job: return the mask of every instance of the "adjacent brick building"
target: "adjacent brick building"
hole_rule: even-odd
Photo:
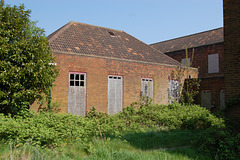
[[[199,77],[201,80],[201,84],[200,93],[197,102],[203,106],[209,108],[223,108],[225,103],[224,75],[224,47],[223,28],[216,29],[191,35],[178,38],[174,39],[153,44],[149,45],[178,61],[184,64],[185,62],[186,64],[185,44],[188,48],[188,60],[192,63],[192,67],[199,68]],[[194,47],[194,55],[192,58],[192,51]]]
[[[225,72],[225,78],[226,98],[227,100],[234,96],[240,94],[240,1],[238,0],[224,0],[224,36],[225,40],[224,47],[224,52]]]
[[[61,112],[80,115],[84,115],[91,107],[95,106],[97,110],[113,114],[119,112],[122,108],[131,104],[132,102],[140,100],[140,96],[144,96],[153,99],[154,103],[168,104],[169,78],[173,70],[178,66],[183,68],[182,64],[153,48],[122,31],[101,27],[75,22],[70,22],[58,30],[48,36],[51,49],[56,57],[57,63],[60,69],[60,74],[54,83],[55,85],[52,92],[53,99],[57,99],[61,106]],[[196,73],[196,68],[191,70]]]

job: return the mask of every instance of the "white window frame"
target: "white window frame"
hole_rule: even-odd
[[[69,86],[71,87],[75,86],[73,87],[85,87],[86,85],[86,73],[76,72],[69,72]],[[71,75],[74,75],[74,77],[72,80]],[[82,80],[82,76],[84,77]]]

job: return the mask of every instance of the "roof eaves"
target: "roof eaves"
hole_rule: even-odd
[[[204,45],[200,45],[189,47],[187,48],[190,49],[196,49],[196,48],[208,46],[218,44],[224,43],[224,41],[218,41],[220,42],[206,44]],[[165,54],[169,54],[174,53],[175,55],[175,53],[180,51],[185,50],[185,48],[181,48],[181,49],[174,50],[170,50],[163,53]]]
[[[110,59],[124,61],[132,62],[141,63],[156,65],[159,65],[171,67],[183,67],[185,66],[180,63],[177,64],[179,65],[170,64],[162,63],[152,62],[137,60],[127,59],[121,58],[109,57],[105,56],[93,55],[89,55],[78,53],[69,52],[59,51],[54,51],[54,50],[51,52],[58,54],[56,53],[61,54],[75,55],[82,56],[90,57],[101,58]]]

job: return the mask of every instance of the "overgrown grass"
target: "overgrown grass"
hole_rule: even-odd
[[[119,139],[108,139],[102,142],[99,140],[96,146],[96,150],[89,156],[89,159],[102,159],[98,157],[105,156],[104,159],[143,159],[141,160],[148,159],[191,159],[211,159],[210,155],[197,151],[199,150],[195,147],[195,143],[200,139],[199,135],[204,131],[198,131],[198,132],[191,130],[174,130],[176,131],[164,130],[166,131],[149,132],[132,134],[128,134],[124,136]]]
[[[118,140],[114,140],[104,145],[98,145],[95,150],[91,155],[89,155],[87,159],[112,159],[110,160],[117,159],[123,159],[127,160],[131,159],[136,160],[151,160],[156,159],[163,160],[168,159],[181,160],[185,159],[186,160],[200,159],[204,160],[206,159],[210,159],[210,157],[203,154],[197,152],[197,150],[191,147],[185,148],[171,148],[173,149],[165,148],[146,150],[139,149],[130,144],[132,143],[125,142]]]
[[[177,104],[169,105],[150,105],[139,108],[133,107],[128,107],[118,114],[110,116],[104,113],[97,112],[94,108],[88,112],[86,117],[75,116],[68,114],[42,113],[38,114],[31,112],[26,112],[13,116],[8,116],[0,115],[0,137],[2,140],[2,148],[0,152],[9,157],[14,156],[18,159],[25,156],[29,159],[35,159],[33,157],[39,157],[36,159],[80,159],[84,158],[95,159],[140,159],[144,157],[143,159],[162,159],[162,157],[169,159],[197,159],[208,159],[208,157],[198,152],[193,144],[198,141],[202,131],[209,128],[216,129],[223,128],[225,124],[223,120],[214,116],[207,110],[195,105],[190,106]]]
[[[168,149],[179,147],[187,147],[191,146],[196,143],[199,139],[199,137],[203,131],[187,130],[174,130],[168,131],[170,130],[164,130],[166,131],[161,131],[155,132],[153,131],[145,133],[141,132],[142,133],[131,133],[124,135],[123,139],[131,143],[131,145],[135,146],[137,148],[144,150],[158,149],[165,148],[170,148]]]
[[[50,151],[46,150],[44,151],[43,149],[39,148],[36,147],[28,144],[24,144],[23,146],[19,147],[13,143],[9,142],[10,143],[1,143],[0,146],[0,159],[5,159],[5,160],[9,159],[14,160],[20,160],[36,159],[38,160],[47,159],[51,157]]]
[[[149,132],[143,133],[140,137],[139,134],[129,136],[129,135],[122,137],[121,139],[117,138],[112,139],[110,138],[102,139],[94,138],[87,153],[82,143],[76,142],[72,144],[66,145],[61,148],[61,150],[55,150],[51,151],[47,149],[43,149],[32,146],[28,144],[18,147],[11,143],[7,145],[0,145],[0,159],[51,159],[55,160],[60,159],[64,160],[77,159],[81,159],[112,160],[123,159],[130,160],[128,159],[139,160],[163,159],[194,160],[198,159],[203,160],[211,159],[210,156],[200,152],[194,146],[192,141],[193,137],[199,139],[195,131],[189,131],[191,130],[184,131],[178,130],[180,131],[163,131],[155,132],[153,137],[153,132]],[[138,139],[145,138],[144,142],[136,144],[134,141]],[[166,139],[170,142],[172,138],[171,146],[170,144],[164,140]],[[153,142],[150,146],[145,147],[145,144],[149,144]],[[177,139],[185,139],[179,142]],[[128,137],[131,141],[128,141]]]

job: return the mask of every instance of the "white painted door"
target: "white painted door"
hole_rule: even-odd
[[[70,72],[69,75],[69,81],[68,98],[68,112],[74,114],[72,115],[76,115],[85,116],[86,110],[86,74],[84,73]]]
[[[123,85],[122,76],[117,76],[113,75],[115,76],[109,76],[108,79],[108,114],[115,114],[121,111],[122,111],[122,103]]]

